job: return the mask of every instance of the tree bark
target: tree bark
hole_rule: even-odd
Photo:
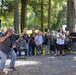
[[[1,18],[0,20],[0,29],[1,27]]]
[[[2,0],[1,4],[2,3],[3,5],[4,1]]]
[[[48,29],[51,30],[50,28],[51,22],[51,0],[49,0],[48,5]]]
[[[21,33],[23,31],[24,27],[28,26],[27,25],[27,0],[21,0],[22,7],[21,8]]]
[[[43,0],[41,0],[41,31],[44,32],[43,20]]]
[[[14,0],[14,27],[15,33],[19,33],[19,20],[18,7],[18,0]]]
[[[67,30],[71,33],[73,28],[75,27],[74,22],[74,0],[67,0]]]

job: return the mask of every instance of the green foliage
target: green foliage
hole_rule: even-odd
[[[7,0],[3,2],[4,3],[0,5],[0,16],[2,27],[7,27],[12,26],[13,28],[13,21],[14,19],[13,14],[14,16],[13,12],[14,6],[14,2],[11,0]]]
[[[51,15],[52,15],[51,18],[51,29],[53,29],[58,30],[62,25],[66,24],[66,16],[67,18],[66,13],[67,15],[66,10],[67,12],[66,7],[67,7],[66,4],[66,0],[52,0],[51,5],[51,10],[52,8]]]
[[[66,20],[67,16],[66,17],[67,13],[67,0],[51,0],[51,14],[50,12],[51,16],[51,29],[59,30],[57,29],[59,29],[61,25],[66,24]],[[26,0],[28,1],[27,4],[28,2],[27,7],[27,25],[30,30],[33,26],[34,27],[37,29],[40,29],[41,25],[41,0]],[[0,19],[2,20],[2,24],[3,28],[5,25],[7,27],[12,26],[13,28],[14,24],[13,26],[14,16],[14,11],[13,13],[14,9],[14,0],[4,0],[7,2],[4,2],[4,3],[0,5]],[[44,17],[43,15],[44,19],[43,20],[44,24],[44,28],[47,28],[48,22],[48,0],[43,0],[44,4],[43,5],[43,10],[44,8],[43,12],[45,13],[43,13]],[[19,1],[19,26],[21,21],[20,22],[21,17],[20,19],[21,15],[21,4]],[[76,14],[75,16],[75,24],[76,22]],[[75,4],[76,2],[76,0],[75,0]],[[76,3],[75,6],[76,8]]]

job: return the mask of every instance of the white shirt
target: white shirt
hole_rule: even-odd
[[[35,40],[36,45],[42,45],[43,41],[43,40],[42,36],[40,36],[36,35]]]
[[[57,32],[56,39],[56,43],[60,45],[63,45],[64,43],[64,39],[62,39],[61,40],[60,35],[64,38],[65,38],[65,34],[63,34],[59,32],[58,34]]]

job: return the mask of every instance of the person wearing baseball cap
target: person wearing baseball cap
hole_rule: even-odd
[[[27,28],[24,28],[22,33],[21,34],[17,34],[13,32],[13,28],[11,27],[9,27],[6,32],[3,33],[5,34],[1,33],[0,36],[0,54],[1,58],[0,65],[0,73],[5,73],[4,70],[7,57],[10,56],[11,60],[11,62],[9,68],[15,71],[17,69],[13,66],[15,66],[16,56],[16,54],[12,47],[12,44],[18,39],[24,35],[27,30]]]

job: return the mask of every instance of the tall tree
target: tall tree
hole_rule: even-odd
[[[43,0],[41,0],[41,31],[44,32],[43,20]]]
[[[72,28],[74,28],[75,27],[74,22],[74,0],[67,0],[67,30],[70,32],[72,32]]]
[[[1,19],[0,21],[0,29],[1,27]]]
[[[18,7],[18,0],[14,0],[14,29],[16,33],[19,33],[19,20]]]
[[[49,0],[48,5],[48,29],[51,30],[50,27],[50,25],[51,21],[50,23],[51,19],[51,0]]]
[[[21,0],[22,7],[21,8],[21,33],[23,29],[26,25],[27,27],[27,0]]]

